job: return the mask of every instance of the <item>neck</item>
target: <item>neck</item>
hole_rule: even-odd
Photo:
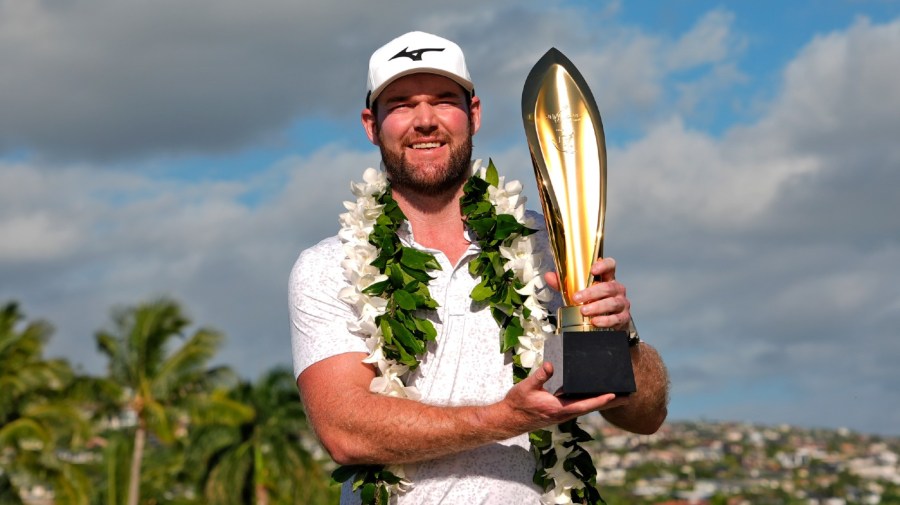
[[[456,264],[469,245],[464,236],[464,226],[461,215],[459,200],[463,193],[462,188],[464,182],[455,189],[438,195],[425,195],[408,191],[401,188],[393,188],[392,195],[408,219],[416,240],[420,245],[442,251],[448,258],[452,264]]]

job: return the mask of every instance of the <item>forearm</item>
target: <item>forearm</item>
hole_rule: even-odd
[[[640,343],[631,348],[631,353],[637,391],[631,395],[625,405],[600,411],[604,418],[611,423],[625,430],[642,434],[651,434],[657,431],[667,416],[667,411],[669,380],[666,368],[659,355],[653,347],[645,343]]]
[[[437,458],[515,436],[525,431],[511,423],[509,417],[504,415],[501,403],[482,406],[442,407],[428,405],[405,399],[393,398],[365,392],[357,400],[358,412],[367,412],[365,416],[343,415],[346,424],[337,435],[342,438],[342,456],[355,464],[387,464],[406,463]]]
[[[583,399],[563,399],[546,391],[544,385],[552,374],[552,366],[547,362],[538,370],[511,388],[502,400],[484,406],[442,407],[372,393],[367,389],[375,371],[360,361],[364,355],[348,353],[318,362],[299,375],[298,384],[307,414],[320,440],[333,459],[340,464],[399,464],[431,459],[459,452],[569,420],[601,409],[615,398],[612,394]]]
[[[397,464],[436,458],[515,436],[528,430],[504,402],[481,406],[439,407],[406,399],[390,397],[369,392],[368,385],[371,376],[361,377],[356,374],[362,365],[355,358],[331,364],[328,369],[329,380],[315,380],[319,370],[313,370],[318,364],[312,366],[310,375],[303,373],[298,381],[308,416],[320,439],[334,460],[341,464]],[[338,376],[345,380],[333,380]]]

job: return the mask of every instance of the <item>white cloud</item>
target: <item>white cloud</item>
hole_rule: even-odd
[[[65,228],[51,216],[46,213],[35,213],[28,215],[15,216],[0,220],[0,236],[7,237],[0,245],[0,261],[45,260],[53,258],[58,258],[68,253],[77,239],[75,229]]]
[[[711,63],[726,64],[736,52],[727,11],[714,11],[674,41],[617,22],[615,1],[597,13],[587,8],[536,2],[494,2],[488,7],[473,1],[423,10],[411,1],[391,2],[372,12],[350,3],[271,0],[249,4],[235,0],[194,2],[189,10],[174,1],[123,3],[106,0],[78,0],[61,4],[0,0],[0,66],[5,72],[0,85],[0,153],[23,149],[56,160],[122,160],[175,153],[221,153],[275,140],[296,118],[317,114],[334,117],[357,113],[362,101],[366,60],[376,44],[413,28],[434,31],[459,41],[467,52],[479,92],[487,96],[500,121],[486,128],[484,139],[507,135],[509,121],[517,121],[519,88],[532,64],[552,45],[567,53],[592,83],[604,114],[629,119],[637,108],[643,118],[656,108],[671,109],[663,84],[674,69],[667,61],[676,62],[678,70]],[[479,16],[472,16],[469,8],[478,6]]]
[[[299,115],[348,113],[359,108],[364,94],[365,66],[373,44],[419,24],[436,26],[441,19],[412,1],[391,2],[376,9],[361,9],[357,3],[271,0],[250,3],[233,0],[199,0],[186,7],[183,3],[170,0],[125,3],[108,0],[78,0],[61,3],[0,0],[0,63],[4,76],[0,83],[0,152],[24,148],[55,159],[110,160],[169,153],[228,152],[277,135]],[[476,3],[458,2],[452,8],[464,10]]]
[[[677,223],[686,228],[724,229],[744,225],[768,210],[783,182],[791,177],[815,170],[816,160],[796,156],[774,155],[764,143],[756,144],[750,157],[739,138],[735,138],[736,147],[701,132],[688,130],[679,119],[675,118],[652,127],[645,137],[621,150],[613,150],[610,154],[613,183],[621,184],[624,212],[635,212],[652,219],[662,227]]]
[[[137,303],[163,294],[182,300],[195,322],[224,329],[229,337],[222,359],[254,374],[277,362],[286,363],[286,277],[299,250],[335,232],[342,201],[349,198],[349,183],[377,159],[377,153],[342,152],[335,148],[325,148],[311,158],[291,158],[261,169],[259,177],[241,182],[155,180],[152,176],[124,175],[83,167],[68,168],[21,165],[14,170],[0,170],[0,182],[22,181],[17,185],[0,184],[3,193],[19,197],[4,201],[0,230],[16,239],[0,246],[0,297],[22,300],[26,313],[61,323],[50,349],[96,370],[98,357],[92,354],[91,334],[106,323],[110,307]],[[272,198],[252,207],[241,203],[241,197],[272,178],[284,180],[282,189]],[[51,215],[48,226],[34,226],[34,216]]]
[[[772,114],[762,126],[779,130],[792,145],[838,156],[845,152],[855,156],[859,154],[859,146],[877,142],[879,153],[890,147],[889,153],[897,157],[900,149],[895,143],[889,141],[894,138],[899,119],[897,113],[900,108],[900,87],[895,85],[900,74],[896,61],[897,48],[900,43],[900,20],[876,26],[864,18],[860,18],[845,32],[836,32],[815,38],[785,70],[785,90],[775,104]]]
[[[732,57],[737,50],[743,47],[744,43],[742,39],[736,37],[731,27],[734,20],[734,14],[723,10],[714,10],[704,15],[694,26],[691,30],[680,37],[665,54],[665,63],[671,70],[689,69],[708,64],[717,63]]]
[[[675,370],[688,380],[680,385],[676,374],[676,393],[704,395],[704,383],[774,382],[798,405],[821,409],[806,415],[774,400],[776,414],[755,416],[770,421],[782,418],[809,423],[856,423],[858,429],[897,431],[885,422],[898,411],[870,406],[882,415],[846,415],[820,410],[836,397],[847,398],[890,396],[900,380],[891,356],[896,356],[900,273],[900,226],[896,217],[896,188],[900,187],[900,155],[894,135],[900,128],[900,94],[894,84],[900,77],[900,66],[886,64],[891,55],[900,54],[900,21],[877,26],[861,19],[846,31],[814,39],[786,69],[783,89],[759,123],[733,128],[718,138],[686,128],[678,119],[658,124],[643,138],[611,153],[612,182],[622,189],[619,230],[625,255],[647,262],[637,266],[631,285],[637,315],[650,308],[651,330],[659,333],[664,351],[683,356],[688,345],[689,357],[677,358]],[[761,407],[750,395],[744,404],[738,390],[724,388],[736,395],[721,412],[727,415],[746,414]]]

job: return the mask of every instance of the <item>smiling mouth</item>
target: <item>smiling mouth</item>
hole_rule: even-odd
[[[414,149],[431,149],[440,147],[442,143],[436,142],[425,142],[421,143],[415,143],[410,146]]]

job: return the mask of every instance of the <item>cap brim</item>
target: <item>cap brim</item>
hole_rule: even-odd
[[[371,91],[367,97],[367,106],[371,108],[371,105],[384,90],[393,82],[402,77],[419,73],[424,73],[443,76],[452,80],[464,88],[464,90],[471,94],[474,90],[474,86],[472,82],[463,78],[456,74],[442,69],[420,68],[415,68],[400,72],[387,80],[375,89]]]

